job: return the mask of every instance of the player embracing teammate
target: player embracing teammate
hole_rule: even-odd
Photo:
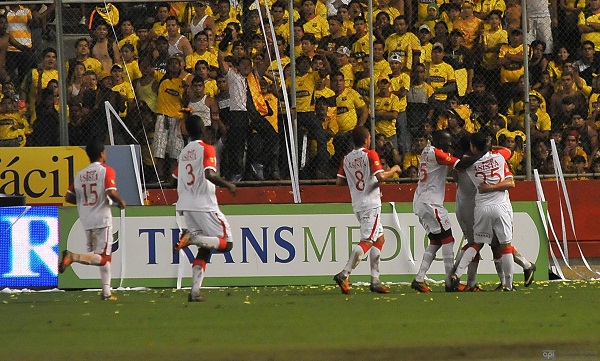
[[[513,231],[513,213],[508,192],[508,189],[514,188],[515,184],[507,162],[511,155],[510,150],[500,147],[491,150],[488,136],[482,133],[474,133],[471,137],[470,146],[473,153],[486,153],[465,171],[477,189],[475,196],[474,218],[472,238],[459,260],[455,272],[451,277],[452,289],[457,290],[459,286],[460,278],[470,263],[477,257],[478,253],[485,244],[492,246],[494,257],[499,261],[498,273],[501,275],[502,291],[513,291],[513,276],[514,272],[515,250],[512,245]],[[530,286],[536,266],[525,260],[527,267],[523,266],[525,270],[525,286]],[[491,245],[496,239],[498,244]]]

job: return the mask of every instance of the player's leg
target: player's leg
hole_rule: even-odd
[[[379,217],[379,213],[380,208],[361,211],[355,213],[360,225],[360,232],[361,240],[353,249],[351,254],[343,270],[334,276],[334,280],[338,285],[344,294],[349,294],[350,291],[348,278],[352,271],[357,267],[361,260],[373,246],[372,240],[375,236],[382,234],[382,229]]]
[[[226,252],[230,238],[231,233],[229,224],[224,215],[219,211],[204,212],[188,211],[183,211],[186,224],[190,230],[183,233],[176,247],[177,251],[190,245],[191,244],[199,247],[221,252]]]
[[[524,286],[529,287],[534,280],[534,274],[536,270],[536,265],[530,262],[513,246],[514,252],[513,254],[515,263],[523,268],[524,272]]]
[[[503,290],[512,291],[513,287],[514,262],[514,258],[513,254],[514,250],[511,243],[513,237],[512,228],[513,212],[510,204],[501,204],[494,207],[495,213],[493,224],[493,230],[498,239],[501,256],[500,261],[502,270],[504,274],[503,281]]]
[[[382,248],[385,241],[384,235],[379,236],[370,249],[369,255],[371,270],[371,283],[370,288],[371,292],[381,293],[386,294],[391,292],[380,282],[379,276],[379,269],[380,257]]]
[[[192,265],[192,283],[191,292],[188,298],[188,301],[193,302],[205,301],[204,295],[200,294],[200,290],[205,274],[206,266],[210,259],[211,251],[205,248],[199,248],[195,259]]]
[[[442,243],[438,241],[436,234],[440,233],[442,229],[435,212],[433,205],[422,203],[413,203],[413,210],[419,219],[419,221],[427,233],[429,240],[429,244],[425,249],[419,269],[415,278],[411,284],[411,287],[417,291],[426,293],[431,292],[431,290],[425,281],[425,276],[433,261],[438,250],[442,247]]]

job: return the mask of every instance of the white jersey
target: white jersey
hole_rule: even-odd
[[[76,202],[80,219],[85,230],[101,228],[112,226],[111,200],[108,197],[107,190],[116,190],[116,174],[113,168],[99,162],[94,162],[76,174],[73,183],[69,188],[68,192],[76,196]]]
[[[178,161],[178,166],[174,175],[178,180],[177,186],[178,198],[176,206],[176,211],[215,211],[219,210],[215,192],[216,188],[214,184],[205,178],[205,169],[211,169],[217,172],[216,159],[216,153],[214,147],[201,141],[197,140],[189,143],[184,147],[180,154]]]
[[[527,13],[530,17],[534,18],[545,17],[550,17],[550,13],[549,9],[548,2],[544,0],[529,0],[526,4]]]
[[[482,183],[491,184],[496,184],[508,178],[512,178],[507,161],[510,156],[511,152],[505,149],[501,150],[487,153],[483,156],[467,169],[467,173],[474,184],[478,189]],[[509,194],[507,190],[484,193],[476,192],[475,199],[476,206],[495,205],[503,203],[510,203]]]
[[[375,173],[383,172],[378,154],[373,150],[368,150],[363,148],[353,150],[345,156],[336,176],[346,179],[349,187],[351,196],[353,209],[355,213],[361,211],[378,207],[381,207],[381,194],[378,182]]]
[[[436,148],[431,145],[427,145],[423,150],[421,156],[419,170],[419,180],[417,188],[414,194],[413,203],[417,202],[422,203],[429,203],[439,205],[443,204],[445,196],[445,188],[448,166],[454,167],[459,161],[459,159],[440,149]]]
[[[204,95],[203,98],[195,102],[191,102],[188,104],[188,108],[192,109],[192,115],[196,115],[201,118],[205,127],[211,127],[211,119],[210,108],[204,103],[208,95]]]

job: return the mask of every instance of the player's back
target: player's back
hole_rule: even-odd
[[[176,206],[176,210],[197,211],[209,211],[218,210],[218,206],[215,191],[215,185],[205,178],[205,169],[211,169],[216,171],[216,155],[214,147],[201,141],[192,141],[186,145],[180,154],[176,176],[178,180],[178,200]]]
[[[477,188],[483,183],[490,184],[496,184],[512,176],[507,164],[505,154],[496,152],[488,152],[467,169],[470,178]],[[484,193],[476,192],[475,198],[476,206],[493,205],[510,202],[508,190]]]
[[[375,174],[382,171],[378,155],[374,150],[368,150],[363,148],[353,150],[344,157],[342,168],[338,174],[346,178],[351,194],[353,210],[356,212],[381,206],[381,195],[378,182]]]
[[[422,151],[419,166],[419,180],[417,188],[415,192],[413,201],[422,203],[443,204],[445,196],[445,188],[448,166],[454,166],[459,160],[448,153],[431,145],[427,145]]]
[[[112,168],[99,162],[94,162],[76,174],[72,186],[68,191],[75,194],[78,211],[82,224],[85,230],[99,228],[103,228],[112,225],[112,215],[110,207],[111,203],[106,192],[111,189],[116,189],[115,173]]]

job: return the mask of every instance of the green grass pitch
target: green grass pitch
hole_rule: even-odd
[[[433,294],[418,294],[405,284],[392,285],[390,295],[371,294],[367,286],[353,286],[351,296],[342,295],[336,285],[315,286],[223,288],[203,290],[208,302],[187,303],[187,290],[158,289],[117,292],[118,301],[100,301],[99,292],[81,291],[0,294],[0,360],[303,360],[542,360],[547,359],[600,360],[600,281],[578,282],[536,282],[529,288],[518,287],[518,292],[445,293],[440,285],[433,286]],[[484,284],[484,289],[493,289],[495,284]]]

